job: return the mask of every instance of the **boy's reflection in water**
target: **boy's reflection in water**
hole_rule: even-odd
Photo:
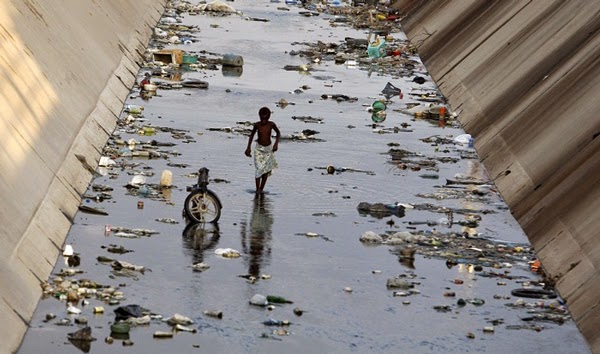
[[[249,255],[248,274],[258,278],[260,275],[260,268],[264,261],[264,257],[270,254],[270,245],[272,230],[273,218],[270,210],[271,206],[270,201],[265,195],[257,195],[254,200],[250,223],[245,220],[241,221],[241,232],[242,252]]]

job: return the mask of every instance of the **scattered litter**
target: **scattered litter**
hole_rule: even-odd
[[[159,331],[155,331],[153,335],[154,338],[173,338],[173,332]]]
[[[182,332],[196,333],[197,331],[197,329],[185,326],[184,326],[181,324],[177,324],[174,326],[174,330]]]
[[[68,334],[68,339],[72,342],[89,342],[94,341],[97,339],[91,336],[92,331],[91,327],[87,326],[75,332],[69,333]]]
[[[529,298],[549,299],[553,299],[558,297],[554,291],[536,288],[521,288],[519,289],[515,289],[510,292],[514,296]]]
[[[257,306],[267,306],[268,304],[267,297],[263,295],[259,294],[255,294],[250,300],[250,304]]]
[[[155,219],[155,221],[168,224],[177,224],[180,222],[172,218],[157,218],[159,219]]]
[[[72,305],[69,305],[67,309],[67,313],[72,314],[79,314],[83,311],[82,310]]]
[[[172,325],[180,324],[183,325],[187,325],[192,324],[195,322],[194,321],[190,319],[190,318],[176,313],[173,316],[166,320],[166,322]]]
[[[101,209],[87,206],[83,205],[79,205],[79,210],[85,213],[87,213],[97,215],[102,215],[106,216],[109,215],[108,212],[105,211]]]
[[[223,316],[223,312],[221,311],[216,311],[212,310],[214,311],[206,311],[202,312],[207,316],[221,319]]]
[[[215,254],[224,258],[238,258],[241,256],[240,252],[234,249],[230,248],[219,248],[214,251]]]
[[[203,4],[199,4],[195,9],[195,10],[200,11],[217,12],[224,13],[236,13],[236,10],[231,6],[221,1],[211,1],[213,2]]]
[[[403,217],[405,212],[405,208],[401,205],[396,203],[392,204],[376,203],[372,204],[367,202],[360,202],[357,207],[359,214],[372,216],[379,219],[393,215],[399,217]]]
[[[192,265],[193,271],[198,272],[202,272],[210,268],[210,267],[208,264],[201,262],[197,263]]]

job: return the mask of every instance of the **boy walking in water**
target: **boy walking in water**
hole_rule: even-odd
[[[251,157],[251,147],[252,141],[256,133],[258,133],[257,143],[254,150],[254,161],[256,172],[255,171],[256,194],[262,194],[268,178],[277,165],[274,154],[278,149],[278,145],[280,138],[280,132],[275,122],[269,121],[271,113],[270,109],[266,107],[261,107],[258,113],[261,120],[254,123],[252,132],[249,138],[247,148],[245,151],[246,156]],[[271,139],[272,131],[276,133],[275,142],[271,147]]]

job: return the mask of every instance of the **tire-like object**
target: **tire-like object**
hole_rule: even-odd
[[[553,291],[541,289],[529,288],[522,288],[518,289],[515,289],[510,292],[514,296],[530,298],[552,299],[557,298],[557,294]]]
[[[185,201],[184,205],[185,215],[190,221],[198,223],[213,223],[219,220],[221,213],[221,206],[219,201],[215,194],[208,190],[204,193],[198,190],[189,194]]]

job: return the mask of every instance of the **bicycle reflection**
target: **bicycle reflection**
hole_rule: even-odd
[[[193,264],[203,262],[204,251],[215,248],[218,243],[220,236],[219,228],[217,223],[189,223],[183,231],[183,237],[184,249],[190,251],[193,259]]]
[[[273,218],[271,212],[271,202],[265,195],[260,195],[255,197],[250,221],[244,220],[240,223],[241,227],[241,240],[243,253],[248,254],[248,274],[258,278],[260,275],[260,269],[264,264],[265,258],[269,256],[271,251],[270,247],[270,243],[272,236],[272,230]]]

